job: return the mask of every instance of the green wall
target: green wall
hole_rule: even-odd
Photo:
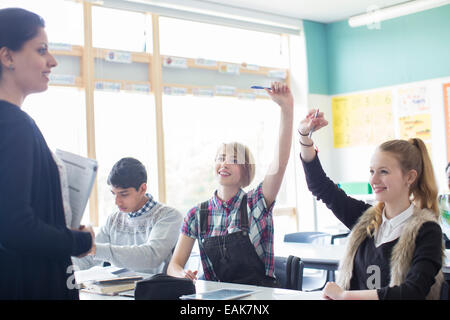
[[[450,4],[418,13],[394,19],[381,22],[379,28],[370,29],[366,26],[354,28],[349,27],[347,20],[329,24],[323,24],[304,20],[304,28],[307,52],[309,93],[324,94],[332,95],[436,78],[450,76]]]
[[[324,94],[328,94],[329,90],[328,83],[328,65],[327,50],[326,25],[324,24],[308,21],[303,22],[307,50],[306,50],[308,74],[308,85],[310,93]]]

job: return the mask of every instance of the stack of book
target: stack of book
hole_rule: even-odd
[[[143,276],[132,276],[128,277],[124,277],[116,278],[101,280],[85,283],[83,284],[84,288],[82,288],[83,291],[97,294],[114,295],[118,293],[135,289],[136,281],[143,279]]]
[[[127,269],[114,267],[94,267],[88,270],[76,271],[75,274],[76,281],[80,286],[82,291],[95,294],[114,295],[125,291],[134,290],[137,281],[143,279],[143,276]]]

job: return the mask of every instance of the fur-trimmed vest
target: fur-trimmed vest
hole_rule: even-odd
[[[430,210],[414,207],[413,213],[409,221],[404,227],[401,235],[397,242],[392,249],[390,265],[390,272],[391,276],[389,285],[390,287],[397,286],[403,283],[410,268],[415,248],[415,240],[418,234],[420,227],[426,222],[432,221],[438,223],[437,219]],[[375,208],[372,207],[365,211],[353,228],[348,240],[346,251],[344,256],[340,263],[337,284],[347,291],[350,287],[350,281],[352,277],[354,259],[358,248],[368,235],[367,228],[375,214]],[[445,280],[441,269],[436,276],[435,281],[426,299],[440,299],[441,284]],[[444,262],[445,256],[445,250],[442,244],[442,262]]]

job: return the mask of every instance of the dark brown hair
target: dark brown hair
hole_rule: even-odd
[[[4,9],[0,9],[0,48],[5,47],[13,51],[19,51],[23,48],[24,43],[33,38],[37,35],[40,29],[45,27],[45,23],[42,17],[34,13],[24,9],[18,8],[6,8]],[[2,68],[0,63],[0,78],[2,73]]]

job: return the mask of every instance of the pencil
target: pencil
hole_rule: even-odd
[[[313,132],[315,128],[315,127],[314,125],[309,133],[308,137],[311,138]],[[318,115],[319,111],[319,109],[317,109],[314,116],[314,119],[316,119]]]
[[[266,89],[271,90],[271,88],[270,87],[256,86],[251,86],[252,89]]]

